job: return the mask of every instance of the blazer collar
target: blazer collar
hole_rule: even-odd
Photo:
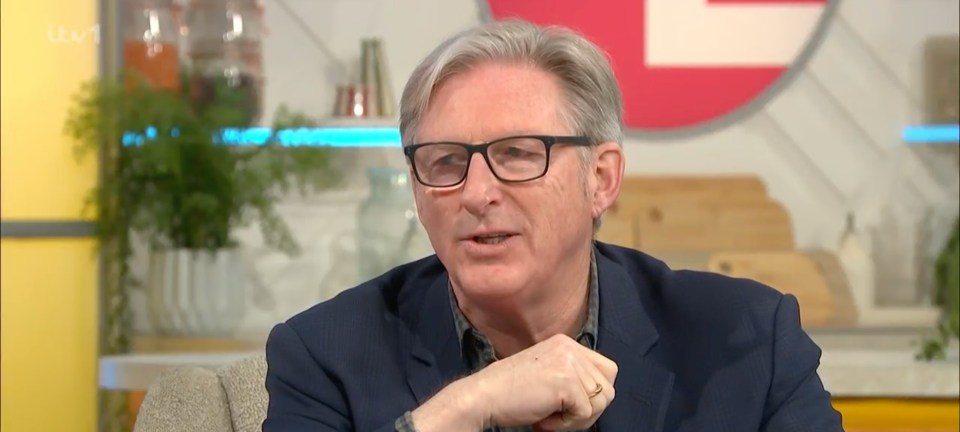
[[[399,331],[400,349],[406,353],[401,359],[406,359],[408,383],[420,405],[431,397],[445,384],[466,373],[466,365],[462,356],[450,305],[449,291],[447,287],[448,273],[442,272],[432,278],[410,281],[403,291],[411,291],[409,298],[400,301],[399,310],[401,319],[412,331]]]
[[[596,254],[600,293],[599,333],[597,351],[616,362],[619,370],[615,385],[617,396],[598,421],[600,431],[608,431],[629,429],[657,432],[662,430],[674,382],[674,375],[655,361],[652,356],[659,335],[641,300],[640,292],[651,292],[648,280],[633,280],[621,265],[611,260],[597,249]],[[461,357],[461,352],[449,303],[448,273],[442,271],[431,279],[410,281],[402,291],[414,291],[399,306],[400,317],[412,331],[401,331],[399,343],[405,354],[409,385],[419,404],[424,403],[445,384],[466,373],[466,363]]]
[[[598,340],[598,351],[618,365],[618,374],[614,385],[617,396],[598,421],[599,431],[623,430],[624,429],[657,432],[662,431],[673,387],[674,374],[654,360],[654,353],[659,336],[653,322],[645,309],[640,293],[653,292],[647,279],[634,280],[621,265],[598,253],[598,273],[600,288],[600,330]]]

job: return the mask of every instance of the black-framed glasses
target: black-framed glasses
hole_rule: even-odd
[[[465,180],[473,153],[480,153],[493,174],[502,182],[526,182],[542,177],[548,172],[551,148],[559,144],[569,144],[581,146],[591,146],[591,140],[583,136],[522,135],[502,138],[482,144],[469,144],[454,142],[431,142],[415,144],[404,147],[404,153],[411,163],[415,176],[421,184],[432,187],[449,187],[457,185]]]

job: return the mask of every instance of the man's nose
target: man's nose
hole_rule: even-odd
[[[464,207],[470,212],[476,214],[482,214],[490,204],[496,202],[499,198],[499,192],[500,182],[494,174],[484,158],[482,154],[473,154],[469,162],[469,168],[464,182],[461,196]]]

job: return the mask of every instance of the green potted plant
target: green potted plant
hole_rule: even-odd
[[[960,217],[955,222],[952,232],[935,263],[936,288],[935,303],[942,308],[942,317],[938,323],[935,335],[923,341],[918,357],[925,360],[942,359],[946,356],[946,351],[951,339],[957,339],[960,334]]]
[[[107,267],[107,326],[108,352],[126,352],[129,329],[128,290],[139,283],[131,277],[129,262],[135,240],[148,244],[150,268],[146,280],[151,321],[157,333],[196,336],[224,336],[235,330],[244,314],[244,268],[237,251],[236,229],[258,223],[266,245],[292,255],[300,250],[274,204],[293,187],[304,193],[330,186],[336,180],[331,149],[311,147],[284,147],[271,135],[263,145],[249,146],[228,145],[220,132],[226,129],[249,126],[249,95],[220,81],[199,99],[188,78],[177,92],[156,88],[130,73],[122,79],[99,79],[86,84],[77,96],[64,129],[75,141],[78,158],[99,155],[102,163],[100,181],[87,200],[96,210],[96,232]],[[280,107],[272,130],[313,125],[307,117]]]

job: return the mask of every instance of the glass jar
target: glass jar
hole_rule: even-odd
[[[158,87],[178,91],[180,86],[180,49],[179,44],[180,36],[179,27],[172,0],[125,0],[123,4],[123,23],[122,30],[124,67],[127,71],[135,73],[148,83]],[[136,82],[128,80],[128,86]]]
[[[357,257],[359,268],[359,277],[361,282],[378,276],[396,266],[433,254],[433,249],[417,215],[412,193],[409,176],[406,170],[389,167],[371,167],[367,172],[370,189],[370,193],[360,206],[358,213],[358,238]]]
[[[243,94],[244,103],[250,123],[256,123],[262,115],[263,92],[262,39],[262,24],[263,6],[259,0],[191,0],[186,10],[188,55],[191,65],[191,91],[195,100],[202,104],[217,97],[216,90],[218,85],[226,85],[229,89],[239,91]]]

